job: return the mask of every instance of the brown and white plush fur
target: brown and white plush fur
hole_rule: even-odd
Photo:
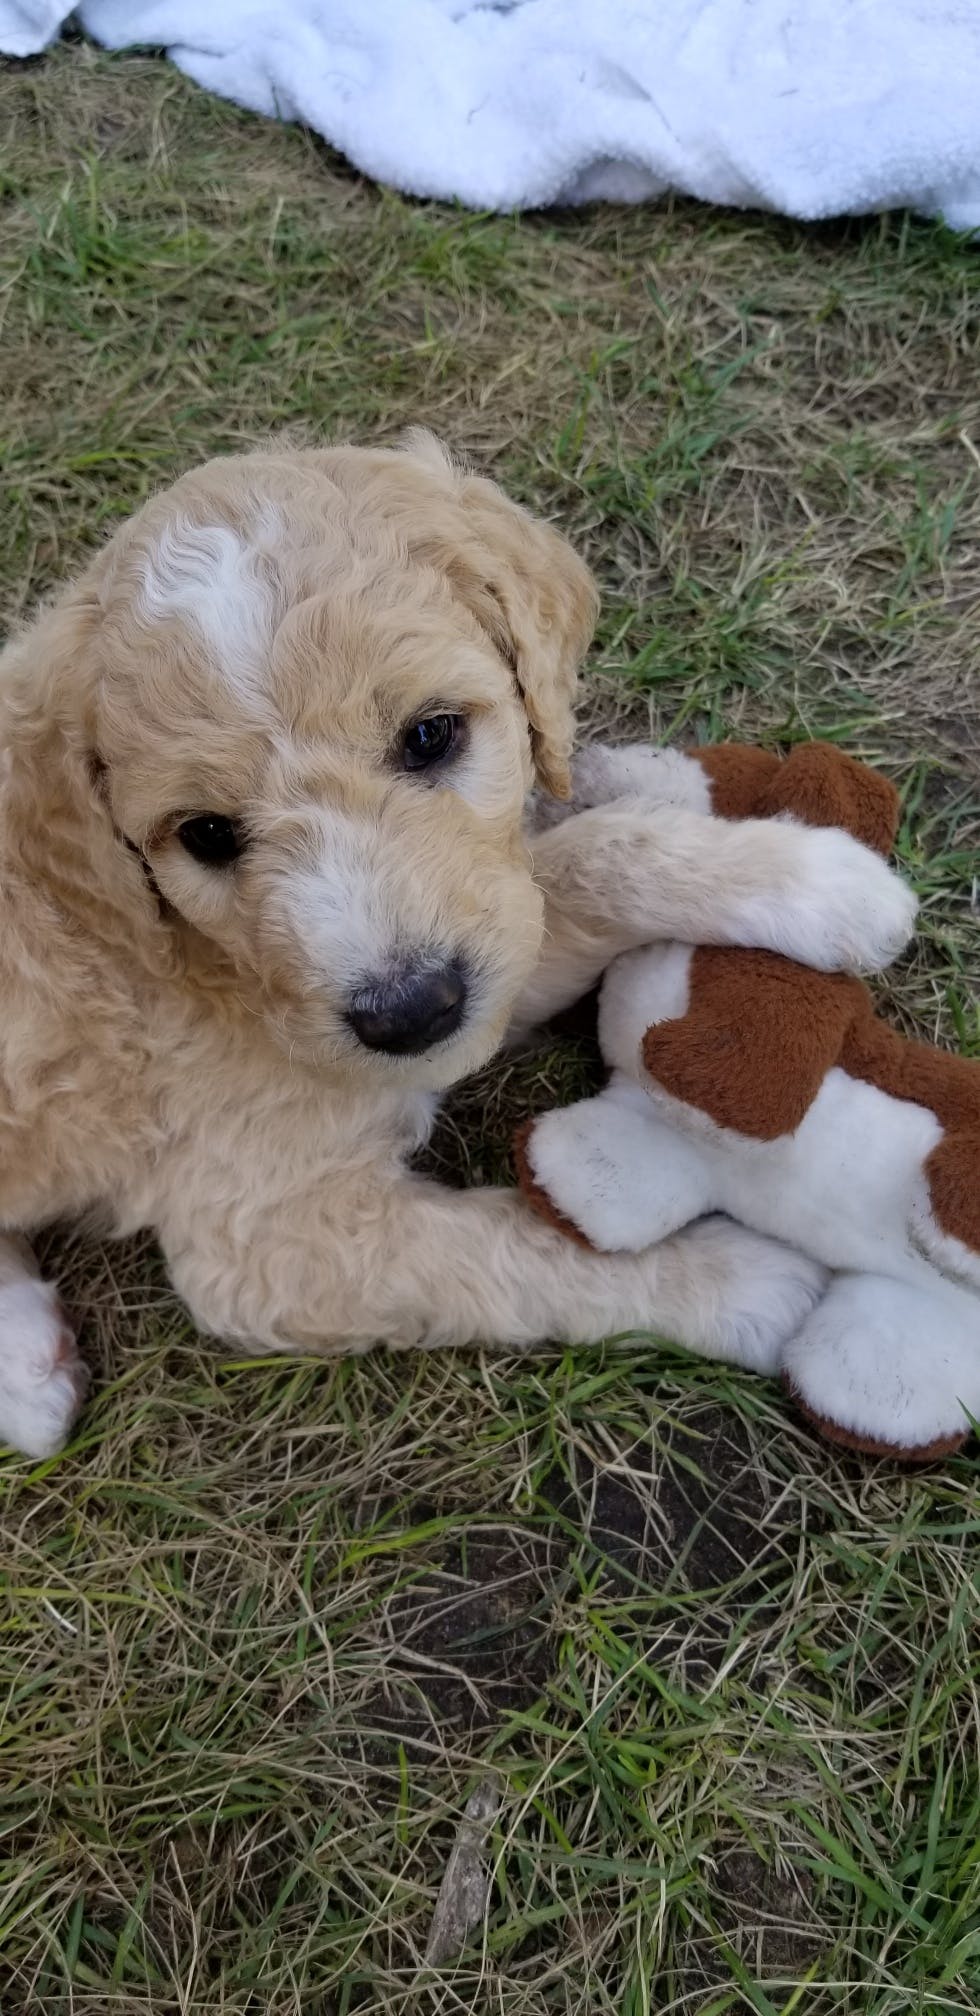
[[[980,1413],[980,1064],[909,1040],[877,1018],[868,991],[852,977],[814,972],[766,951],[693,947],[675,941],[632,951],[615,962],[603,980],[599,1009],[599,1042],[611,1076],[601,1094],[545,1115],[524,1132],[520,1154],[523,1181],[540,1208],[601,1251],[639,1250],[710,1212],[725,1211],[757,1231],[798,1246],[835,1272],[828,1291],[794,1337],[782,1341],[766,1361],[753,1346],[745,1363],[781,1375],[826,1435],[861,1450],[926,1460],[961,1446]],[[885,853],[893,842],[900,807],[892,785],[835,749],[809,743],[782,762],[768,752],[729,745],[691,753],[634,751],[611,766],[606,751],[586,756],[579,789],[619,791],[627,759],[633,789],[729,817],[793,814],[817,823],[832,816]]]
[[[903,945],[913,923],[912,899],[875,856],[843,834],[749,821],[735,827],[670,803],[584,809],[529,840],[524,813],[535,773],[545,792],[567,791],[575,675],[591,635],[596,601],[589,573],[562,539],[416,435],[401,450],[274,451],[211,463],[148,504],[2,658],[0,678],[0,1226],[15,1236],[54,1220],[95,1213],[118,1235],[152,1227],[196,1323],[247,1348],[310,1351],[579,1339],[654,1327],[700,1350],[743,1357],[795,1332],[821,1289],[821,1270],[788,1250],[717,1220],[634,1256],[579,1254],[506,1190],[451,1193],[409,1171],[442,1090],[482,1064],[502,1042],[578,997],[617,953],[655,938],[768,946],[828,968],[879,967]],[[85,1384],[72,1333],[17,1236],[0,1250],[0,1436],[35,1454],[61,1445]],[[421,1057],[394,1058],[361,1047],[346,1017],[351,990],[404,953],[464,957],[472,980],[463,1027]],[[442,708],[465,719],[465,743],[446,768],[408,775],[397,758],[405,723]],[[181,820],[207,811],[242,820],[249,842],[233,866],[204,868],[176,838]]]

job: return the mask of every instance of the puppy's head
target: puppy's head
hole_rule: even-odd
[[[575,676],[594,624],[595,595],[589,574],[560,537],[507,501],[492,484],[456,469],[429,437],[413,437],[403,449],[266,453],[215,463],[182,479],[119,533],[96,567],[89,728],[109,814],[121,840],[142,855],[166,908],[217,949],[231,986],[259,1007],[291,1054],[351,1076],[401,1078],[432,1087],[447,1084],[491,1055],[539,949],[543,913],[521,838],[522,810],[533,776],[558,795],[566,791]]]

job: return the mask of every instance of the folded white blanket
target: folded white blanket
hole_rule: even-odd
[[[93,39],[111,47],[158,45],[199,84],[267,115],[305,121],[371,176],[418,196],[454,198],[478,209],[504,210],[606,198],[633,200],[674,189],[726,204],[760,206],[808,219],[908,205],[962,228],[980,228],[980,0],[274,0],[84,0],[76,15]],[[0,0],[0,53],[24,56],[45,47],[70,9],[58,0]]]

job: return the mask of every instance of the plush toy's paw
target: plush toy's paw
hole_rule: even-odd
[[[710,784],[700,764],[678,750],[641,744],[608,745],[593,742],[576,751],[571,764],[571,797],[561,802],[537,792],[532,798],[527,821],[530,831],[542,832],[575,814],[620,801],[639,800],[649,806],[672,806],[707,813],[712,809]]]
[[[791,1248],[754,1233],[723,1217],[702,1220],[683,1235],[685,1242],[698,1242],[703,1250],[706,1282],[718,1269],[720,1286],[715,1308],[702,1326],[702,1336],[684,1340],[706,1354],[767,1374],[779,1371],[788,1340],[796,1335],[818,1303],[829,1277],[819,1264]]]
[[[36,1458],[52,1455],[63,1445],[84,1396],[88,1381],[87,1371],[78,1355],[75,1338],[64,1317],[54,1289],[40,1280],[29,1277],[8,1282],[0,1290],[0,1440]]]
[[[593,742],[579,750],[572,761],[572,793],[575,810],[583,810],[625,799],[640,799],[649,805],[679,807],[708,813],[711,806],[710,788],[701,765],[679,750],[642,744],[607,745]]]
[[[835,1278],[827,1295],[786,1348],[783,1359],[784,1378],[793,1396],[829,1439],[863,1452],[924,1461],[959,1448],[970,1433],[970,1416],[980,1411],[980,1301],[936,1293],[872,1275]]]
[[[710,1172],[699,1148],[658,1120],[651,1099],[639,1085],[617,1072],[603,1094],[542,1116],[519,1136],[518,1163],[522,1189],[539,1211],[601,1251],[641,1251],[702,1216],[712,1205]]]
[[[786,942],[775,948],[822,971],[872,972],[885,968],[904,949],[914,930],[917,906],[916,897],[880,858],[844,832],[812,829],[806,831],[802,877],[797,900],[786,910],[791,923]]]
[[[541,1122],[528,1120],[518,1129],[513,1140],[513,1160],[518,1185],[527,1203],[543,1221],[581,1247],[592,1251],[591,1242],[576,1223],[561,1211],[538,1176],[536,1161],[532,1151],[533,1139]]]

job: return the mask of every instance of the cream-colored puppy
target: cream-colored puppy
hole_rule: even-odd
[[[441,1090],[486,1061],[505,1038],[578,997],[616,953],[657,936],[765,945],[827,967],[877,967],[898,951],[913,925],[913,901],[877,859],[844,835],[767,822],[729,825],[671,800],[671,759],[610,757],[598,796],[626,801],[579,811],[529,838],[524,812],[532,785],[567,792],[575,677],[592,632],[596,597],[588,572],[562,539],[417,435],[401,449],[262,452],[200,468],[146,505],[0,662],[0,1226],[15,1236],[53,1219],[95,1212],[119,1235],[152,1226],[195,1321],[246,1348],[308,1351],[579,1339],[650,1327],[710,1353],[765,1354],[799,1325],[822,1285],[809,1262],[719,1220],[635,1257],[592,1256],[553,1234],[508,1190],[451,1193],[409,1171]],[[35,1454],[60,1446],[85,1383],[71,1333],[19,1236],[0,1240],[0,1436]]]

